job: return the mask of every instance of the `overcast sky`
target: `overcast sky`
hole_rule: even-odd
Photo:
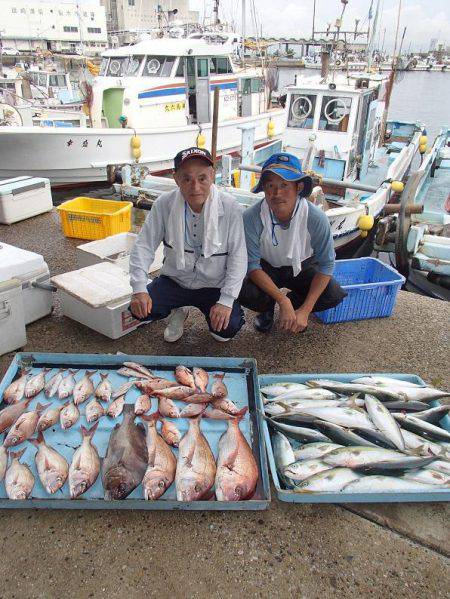
[[[450,46],[450,0],[402,0],[402,8],[400,24],[400,36],[405,26],[407,27],[404,45],[404,50],[408,49],[410,42],[412,50],[428,49],[431,38],[437,38]],[[312,16],[313,0],[253,0],[257,8],[257,15],[263,29],[263,34],[270,35],[301,37],[310,35],[312,30]],[[386,27],[386,45],[389,50],[393,48],[399,0],[380,0],[380,25],[381,37]],[[328,22],[334,22],[340,14],[342,5],[340,0],[316,0],[316,29],[325,30]],[[355,19],[360,19],[360,25],[366,25],[371,0],[349,0],[344,15],[344,27],[354,31]],[[241,0],[220,0],[221,17],[227,21],[233,20],[240,30],[241,24]],[[207,14],[211,15],[213,0],[190,0],[191,9],[198,10],[203,14],[205,5]],[[252,0],[247,0],[247,34],[252,35],[255,30],[252,14]],[[373,0],[373,14],[377,1]]]

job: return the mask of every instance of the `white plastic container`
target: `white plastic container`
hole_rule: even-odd
[[[90,242],[77,246],[77,261],[79,269],[100,262],[110,262],[122,268],[125,272],[129,273],[129,264],[130,254],[137,237],[136,233],[121,233],[99,240]],[[161,244],[158,248],[155,255],[155,259],[148,272],[152,273],[162,268],[163,258],[163,245]]]
[[[11,279],[17,279],[21,282],[21,286],[23,299],[23,313],[24,323],[28,324],[49,314],[52,309],[52,291],[41,289],[34,286],[33,283],[44,284],[49,284],[50,280],[50,276],[48,267],[42,255],[6,244],[0,242],[0,283],[8,281]]]
[[[22,294],[22,282],[18,279],[9,279],[8,281],[0,282],[0,355],[16,350],[22,347],[26,344],[26,334]]]
[[[60,300],[62,313],[66,316],[112,339],[117,339],[135,330],[144,323],[134,319],[128,309],[131,298],[117,302],[113,302],[105,306],[97,307],[93,307],[86,304],[79,299],[60,289],[58,293]]]
[[[0,224],[11,224],[52,210],[53,206],[49,179],[43,178],[23,176],[0,181]]]

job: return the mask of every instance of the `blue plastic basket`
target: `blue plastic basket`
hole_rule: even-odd
[[[348,294],[340,304],[334,308],[315,313],[317,317],[324,323],[332,323],[375,318],[387,317],[391,316],[396,300],[398,291],[405,282],[405,278],[394,269],[375,258],[366,257],[357,259],[341,260],[335,262],[334,277]]]

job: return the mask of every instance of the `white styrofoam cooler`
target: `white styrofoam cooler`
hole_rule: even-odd
[[[18,279],[13,278],[6,281],[0,282],[0,355],[16,350],[22,347],[26,344],[26,333],[24,317],[22,290],[22,282]]]
[[[24,176],[0,181],[0,224],[11,224],[51,210],[53,207],[50,183],[49,179],[43,178]]]
[[[136,329],[144,323],[134,319],[128,309],[131,300],[132,290],[129,280],[129,274],[115,264],[108,262],[100,262],[81,269],[52,277],[52,281],[57,287],[63,315],[68,317],[112,339],[116,339]]]
[[[79,245],[76,250],[78,267],[81,268],[100,262],[110,262],[122,268],[125,272],[129,272],[129,264],[130,254],[137,237],[136,233],[120,233],[108,237]],[[154,261],[149,269],[149,273],[155,272],[162,267],[163,259],[163,243],[158,248],[156,252]]]
[[[0,283],[9,281],[11,279],[18,279],[21,283],[21,287],[23,299],[23,312],[24,324],[28,324],[49,314],[52,309],[52,292],[50,291],[34,287],[32,283],[40,283],[49,284],[50,280],[50,276],[48,267],[44,260],[42,255],[9,245],[4,243],[0,243]]]

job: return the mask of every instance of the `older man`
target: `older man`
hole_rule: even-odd
[[[282,329],[295,333],[306,330],[310,312],[323,310],[336,306],[347,295],[332,277],[335,257],[333,239],[328,220],[324,212],[305,198],[311,194],[312,180],[302,172],[299,160],[293,155],[286,153],[276,153],[264,163],[260,180],[255,192],[264,191],[265,197],[244,212],[244,222],[248,255],[248,274],[239,298],[242,305],[259,313],[255,320],[255,329],[267,333],[273,326],[275,304],[279,305],[279,321]],[[282,293],[284,288],[289,290],[289,294]]]
[[[154,321],[171,316],[163,335],[166,341],[174,342],[181,338],[190,306],[196,307],[204,314],[212,336],[219,341],[226,341],[235,336],[244,323],[243,311],[237,300],[247,268],[247,258],[242,213],[232,196],[218,190],[214,184],[215,176],[212,159],[208,150],[192,147],[178,153],[174,161],[174,177],[179,189],[161,195],[155,203],[138,237],[130,258],[131,283],[133,292],[130,309],[133,315],[142,320]],[[148,284],[148,269],[154,258],[156,249],[162,241],[164,245],[164,262],[160,276]]]

